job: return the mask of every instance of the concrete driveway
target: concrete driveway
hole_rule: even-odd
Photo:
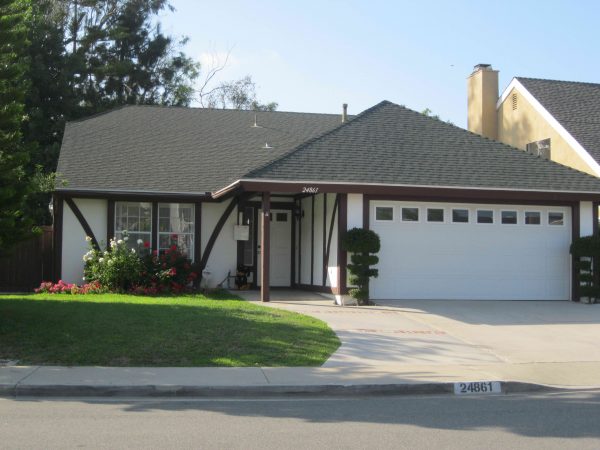
[[[600,305],[587,305],[569,302],[459,301],[378,301],[378,306],[360,307],[336,307],[332,300],[319,294],[301,291],[272,290],[269,306],[298,312],[316,317],[328,323],[340,338],[342,344],[338,351],[325,363],[323,367],[382,366],[485,365],[533,363],[600,362]],[[247,300],[258,301],[258,292],[240,293]]]

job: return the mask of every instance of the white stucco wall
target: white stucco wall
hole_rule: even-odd
[[[300,284],[311,284],[311,278],[310,274],[311,266],[311,226],[312,214],[311,205],[312,200],[309,196],[301,200],[301,208],[305,215],[301,219],[301,239],[300,248],[302,252],[300,274]]]
[[[580,202],[580,236],[587,236],[593,234],[593,202]]]
[[[323,212],[324,194],[319,194],[315,196],[314,229],[314,254],[313,277],[313,285],[321,286],[323,279]]]
[[[214,287],[224,279],[230,270],[231,275],[235,275],[237,264],[237,242],[234,238],[233,232],[234,226],[237,222],[237,208],[231,214],[220,233],[217,239],[207,262],[206,270],[210,271],[211,275],[205,281],[209,287]],[[229,204],[229,200],[221,203],[202,203],[202,210],[201,238],[202,244],[202,254],[204,254],[205,248],[216,225],[222,214]]]
[[[363,194],[348,194],[347,199],[347,228],[348,230],[356,227],[361,229],[363,226]]]
[[[84,264],[82,258],[87,251],[88,245],[85,239],[86,235],[75,215],[67,204],[63,201],[62,270],[62,278],[65,282],[82,284],[83,270]],[[104,248],[107,234],[107,200],[99,199],[74,199],[75,203],[88,223],[101,247]]]

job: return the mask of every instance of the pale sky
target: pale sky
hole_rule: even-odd
[[[162,14],[163,29],[170,34],[187,36],[191,39],[185,49],[189,55],[207,64],[212,55],[223,56],[231,49],[230,63],[220,75],[220,80],[237,79],[249,73],[257,84],[259,99],[264,102],[277,101],[281,111],[341,113],[341,103],[349,103],[349,113],[355,114],[385,99],[419,111],[428,107],[441,118],[466,127],[466,79],[476,63],[489,63],[500,72],[500,91],[516,76],[600,82],[600,61],[598,48],[600,33],[600,1],[487,1],[427,1],[249,0],[214,0],[209,2],[194,0],[171,0],[176,12]]]

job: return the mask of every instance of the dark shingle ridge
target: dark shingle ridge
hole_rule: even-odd
[[[596,87],[600,88],[600,83],[585,82],[581,81],[558,80],[554,79],[549,79],[532,77],[528,77],[514,76],[518,80],[522,80],[531,81],[538,82],[536,81],[545,82],[556,83],[567,84],[586,85],[592,87]]]
[[[262,179],[342,182],[424,186],[448,186],[519,190],[600,192],[600,180],[593,176],[554,162],[540,158],[494,140],[486,138],[458,127],[388,101],[384,101],[362,113],[353,120],[299,146],[291,152],[259,169],[251,171],[245,177]]]
[[[328,136],[358,120],[366,116],[371,112],[389,104],[394,104],[387,100],[383,100],[377,104],[363,111],[355,116],[349,116],[350,118],[346,121],[339,124],[338,126],[331,129],[306,141],[277,158],[267,163],[262,166],[258,167],[247,173],[244,177],[251,177],[255,173],[266,169],[273,164],[301,150],[305,147],[318,140]]]

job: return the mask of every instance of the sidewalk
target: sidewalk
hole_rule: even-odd
[[[457,365],[418,365],[345,368],[341,367],[297,368],[156,368],[23,366],[0,367],[0,396],[9,397],[32,396],[168,396],[232,397],[282,395],[303,395],[434,394],[447,394],[453,392],[455,382],[482,381],[500,381],[503,393],[565,389],[600,389],[600,362],[585,362],[581,363],[556,363]]]

